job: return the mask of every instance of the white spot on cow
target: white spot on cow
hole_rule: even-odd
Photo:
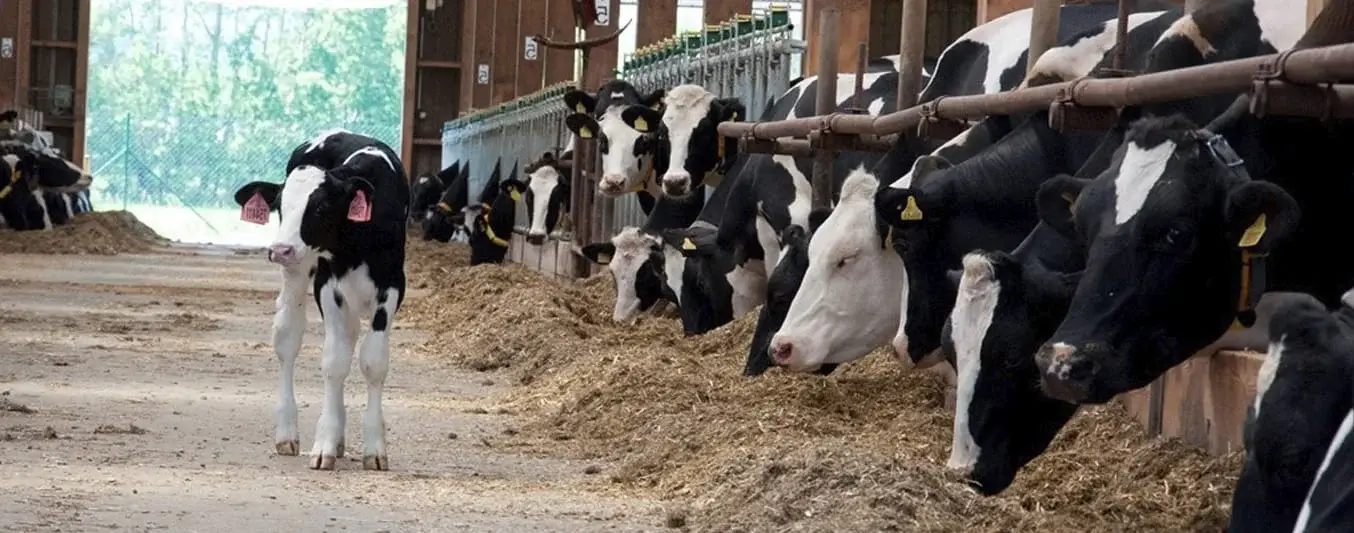
[[[623,98],[625,97],[625,93],[621,92],[612,92],[611,94],[611,98],[616,99]]]
[[[951,334],[955,352],[958,372],[952,450],[948,463],[949,468],[963,469],[972,467],[981,453],[969,426],[969,413],[982,363],[981,352],[984,340],[993,320],[1000,290],[1000,283],[996,280],[993,264],[981,253],[969,253],[963,259],[963,273],[959,284],[956,302],[951,315]]]
[[[43,229],[48,230],[53,229],[53,224],[52,224],[48,205],[41,190],[35,190],[33,193],[33,197],[42,210],[43,225]]]
[[[1342,304],[1348,307],[1354,308],[1354,289],[1352,289],[1342,294],[1341,299]]]
[[[291,247],[296,256],[296,262],[305,263],[308,247],[301,237],[301,222],[311,195],[325,180],[325,171],[315,166],[304,165],[294,169],[285,180],[282,190],[279,211],[280,220],[272,247]]]
[[[11,154],[4,154],[6,155],[0,156],[0,160],[4,160],[8,166],[12,169],[16,167],[19,163],[19,159],[17,155]],[[9,178],[9,176],[4,176],[5,180]]]
[[[1295,9],[1293,2],[1289,0],[1256,0],[1254,8],[1261,30],[1261,38],[1272,45],[1275,49],[1280,51],[1292,48],[1307,30],[1306,13],[1304,9]]]
[[[369,146],[361,149],[348,156],[343,163],[345,165],[360,157],[378,157],[384,160],[393,172],[396,170],[396,164],[387,156],[385,152],[374,146]]]
[[[1172,37],[1180,37],[1190,41],[1202,57],[1207,57],[1217,51],[1213,46],[1202,34],[1200,29],[1191,15],[1185,15],[1176,21],[1164,32],[1158,38],[1156,42],[1158,44]]]
[[[429,181],[429,177],[425,176],[419,177],[418,184],[424,184],[428,182]]]
[[[67,218],[68,220],[74,217],[74,210],[70,196],[64,193],[60,196],[63,201]]]
[[[765,268],[763,261],[749,260],[746,265],[736,266],[724,276],[734,292],[731,305],[734,318],[745,314],[764,302],[767,278],[764,272]]]
[[[779,234],[767,219],[765,219],[760,212],[754,216],[754,227],[756,232],[759,245],[761,246],[766,263],[772,265],[772,270],[779,263],[780,257],[780,249]],[[760,208],[763,202],[758,202]]]
[[[560,174],[554,167],[546,165],[541,167],[531,174],[528,186],[532,192],[533,202],[529,207],[532,211],[531,227],[528,232],[528,236],[539,236],[543,237],[547,235],[546,222],[550,200],[554,190],[558,186],[560,179]]]
[[[314,151],[322,147],[329,138],[342,133],[349,133],[348,130],[341,128],[334,128],[336,129],[325,130],[319,133],[316,138],[313,139],[305,151],[308,153]]]
[[[672,291],[673,295],[677,297],[680,306],[683,283],[682,277],[685,267],[686,259],[678,249],[665,245],[663,249],[664,255],[664,270],[668,286]]]
[[[1282,335],[1278,342],[1270,343],[1266,356],[1258,372],[1256,390],[1254,401],[1254,416],[1258,418],[1263,399],[1268,390],[1272,385],[1282,358],[1285,345],[1286,335]]]
[[[1320,482],[1323,475],[1330,465],[1336,452],[1342,447],[1354,428],[1354,410],[1351,410],[1342,421],[1327,449],[1325,456],[1314,477],[1294,527],[1293,532],[1305,532],[1312,513],[1311,504],[1311,498],[1314,491]]]
[[[715,98],[714,94],[697,85],[686,84],[675,87],[666,93],[664,97],[665,108],[662,119],[667,129],[670,144],[669,167],[663,178],[664,182],[690,180],[691,176],[685,169],[689,148],[689,143],[697,126],[709,114],[710,108]]]
[[[1146,149],[1132,142],[1126,146],[1124,156],[1115,180],[1115,224],[1121,225],[1129,221],[1142,209],[1152,188],[1159,182],[1176,147],[1175,141],[1167,140],[1156,146]]]
[[[1004,15],[970,30],[945,48],[937,62],[943,62],[946,56],[956,44],[967,41],[985,45],[988,53],[987,63],[983,83],[984,93],[995,93],[1001,91],[1000,77],[1004,70],[1012,68],[1029,47],[1029,31],[1033,9],[1025,8]],[[938,78],[932,77],[923,90],[924,94]]]
[[[642,233],[637,227],[624,227],[611,241],[616,250],[608,265],[608,269],[611,273],[616,284],[616,300],[613,312],[613,320],[618,323],[627,324],[632,323],[639,314],[641,303],[636,288],[638,273],[649,258],[651,246],[660,243],[655,237]]]
[[[844,363],[860,358],[875,348],[885,344],[896,330],[899,291],[884,288],[901,286],[906,280],[901,257],[890,247],[882,246],[873,203],[879,180],[861,167],[850,173],[842,185],[839,203],[810,240],[808,253],[809,263],[802,285],[791,304],[783,327],[772,340],[771,351],[781,363],[795,371],[813,370],[824,363]]]
[[[1049,49],[1037,59],[1035,66],[1021,83],[1021,87],[1027,86],[1030,78],[1037,76],[1049,76],[1064,80],[1070,80],[1086,76],[1117,43],[1117,20],[1112,19],[1102,24],[1100,33],[1080,40],[1070,46],[1057,46]],[[1161,15],[1164,11],[1129,14],[1128,30],[1132,31],[1136,27]]]

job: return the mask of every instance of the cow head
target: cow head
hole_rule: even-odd
[[[656,160],[655,168],[662,173],[661,188],[664,194],[675,197],[685,197],[702,185],[715,183],[705,178],[709,174],[721,176],[730,170],[737,158],[737,139],[724,137],[717,132],[718,124],[747,117],[744,106],[737,98],[719,98],[698,85],[680,85],[668,91],[663,99],[664,107],[661,115],[655,110],[641,106],[630,107],[622,113],[623,120],[632,126],[661,124],[658,133],[658,151],[667,155]]]
[[[1345,293],[1340,309],[1331,314],[1315,297],[1285,303],[1271,318],[1269,324],[1269,348],[1258,374],[1255,398],[1247,413],[1246,458],[1233,498],[1233,512],[1229,532],[1292,530],[1329,446],[1354,403],[1349,376],[1354,368],[1354,315],[1354,291]]]
[[[367,202],[372,202],[374,190],[372,184],[362,177],[350,173],[343,167],[328,172],[318,167],[304,165],[294,169],[282,185],[258,181],[245,184],[234,195],[236,202],[243,207],[257,194],[278,214],[280,223],[275,237],[268,249],[268,260],[285,267],[308,264],[314,260],[314,253],[333,249],[343,231],[355,224],[366,224],[371,222],[358,222],[348,219],[349,209],[360,193]]]
[[[683,258],[678,262],[665,256],[667,276],[671,280],[680,301],[680,309],[684,332],[689,335],[700,335],[734,319],[733,303],[734,289],[728,275],[737,268],[731,255],[717,244],[717,228],[698,225],[687,227],[662,230],[661,235],[666,246],[680,254]]]
[[[647,311],[660,301],[678,302],[677,294],[669,284],[666,269],[666,254],[661,237],[647,234],[634,227],[626,227],[608,242],[591,244],[582,248],[582,254],[595,263],[607,266],[615,282],[616,299],[613,315],[615,323],[632,324],[640,313]],[[674,251],[676,258],[681,257]]]
[[[467,219],[463,212],[467,207],[469,172],[470,168],[469,161],[453,165],[446,170],[455,170],[455,174],[444,172],[442,180],[446,183],[435,205],[430,208],[427,218],[423,221],[423,234],[425,240],[434,240],[445,243],[450,241],[458,228],[465,228]]]
[[[653,172],[652,159],[646,163],[645,158],[653,155],[655,146],[653,132],[659,125],[657,120],[651,122],[640,120],[630,124],[621,117],[624,111],[635,107],[656,110],[661,108],[664,92],[660,89],[642,97],[630,83],[614,79],[600,88],[596,97],[580,90],[572,90],[564,96],[565,104],[575,113],[565,118],[566,125],[577,138],[596,139],[601,156],[601,176],[598,182],[598,191],[605,196],[614,197],[646,187],[645,179]]]
[[[429,214],[430,209],[434,207],[441,195],[444,185],[436,175],[426,174],[416,179],[411,189],[411,202],[409,210],[409,216],[411,220],[425,220]]]
[[[953,446],[948,464],[951,468],[968,469],[971,486],[987,496],[1004,491],[1013,481],[1018,470],[1041,453],[1076,411],[1077,406],[1046,397],[1038,385],[1039,370],[1034,361],[1034,353],[1061,320],[1079,275],[1050,272],[1036,263],[1024,264],[1006,252],[977,252],[965,255],[957,286],[957,297],[948,325],[949,344],[952,348],[957,375]]]
[[[892,248],[892,228],[876,216],[874,201],[879,181],[862,167],[852,171],[842,185],[839,203],[810,240],[808,265],[802,283],[790,306],[781,330],[772,338],[769,350],[776,363],[792,371],[814,371],[825,363],[843,363],[855,360],[887,342],[897,327],[898,290],[906,280],[901,258]]]
[[[1184,117],[1177,116],[1138,119],[1130,127],[1108,170],[1090,184],[1062,177],[1043,184],[1038,195],[1040,218],[1083,242],[1088,251],[1086,270],[1063,322],[1036,356],[1047,394],[1073,403],[1104,403],[1116,395],[1143,386],[1219,337],[1238,314],[1238,303],[1257,300],[1242,282],[1242,267],[1269,253],[1296,229],[1299,213],[1297,202],[1277,185],[1251,180],[1224,139],[1202,131]]]
[[[550,232],[554,231],[562,215],[569,213],[570,201],[570,186],[572,161],[557,159],[552,152],[545,152],[540,159],[527,167],[527,190],[525,198],[529,227],[526,239],[528,243],[535,245],[542,244]]]
[[[780,259],[767,281],[766,300],[759,314],[744,372],[747,377],[761,375],[773,365],[768,349],[771,338],[782,326],[796,293],[802,284],[805,273],[809,265],[808,251],[811,232],[817,231],[823,222],[831,213],[830,207],[812,210],[809,216],[810,229],[807,233],[804,228],[796,224],[792,224],[782,231],[779,240],[781,252]],[[829,373],[836,368],[836,364],[823,364],[820,372]]]

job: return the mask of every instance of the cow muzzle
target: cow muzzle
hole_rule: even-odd
[[[617,196],[626,192],[626,180],[624,176],[619,174],[605,174],[600,179],[598,183],[598,189],[601,194],[608,196]]]
[[[1047,397],[1070,403],[1077,404],[1084,402],[1089,396],[1099,369],[1091,354],[1087,350],[1067,343],[1057,342],[1043,345],[1036,354],[1036,362],[1040,370],[1041,387]]]
[[[298,263],[300,259],[296,246],[281,244],[273,244],[268,249],[267,257],[269,262],[285,266],[292,266]]]
[[[668,172],[663,176],[662,183],[663,191],[665,195],[673,197],[683,197],[690,193],[691,178],[690,174],[684,171]]]

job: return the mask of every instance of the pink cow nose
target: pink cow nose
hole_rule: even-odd
[[[613,193],[618,192],[622,192],[625,182],[625,177],[617,174],[606,174],[601,179],[599,183],[601,189],[605,192]]]
[[[268,248],[268,260],[274,263],[286,265],[294,263],[296,259],[296,249],[293,245],[274,244]]]
[[[774,342],[770,348],[770,354],[775,363],[782,366],[787,364],[791,358],[794,346],[792,342],[784,340],[779,340]]]

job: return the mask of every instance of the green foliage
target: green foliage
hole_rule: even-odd
[[[406,26],[405,2],[378,9],[293,9],[234,6],[188,0],[92,0],[88,102],[87,151],[104,199],[164,205],[233,206],[231,195],[242,183],[259,179],[279,181],[292,148],[323,130],[340,127],[379,138],[399,151]]]

